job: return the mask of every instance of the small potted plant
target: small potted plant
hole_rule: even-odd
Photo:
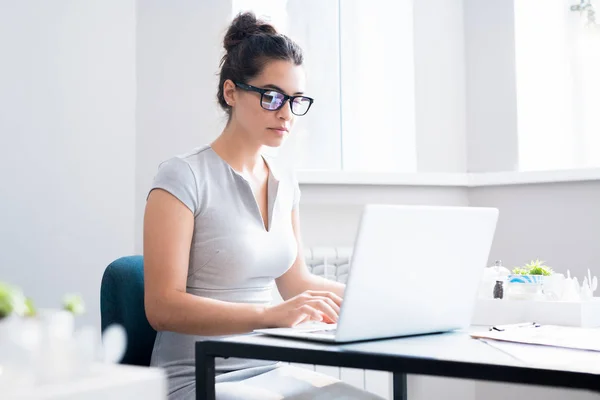
[[[541,298],[542,294],[542,286],[544,277],[553,275],[553,269],[546,265],[544,261],[537,259],[531,261],[522,267],[517,267],[513,268],[512,272],[508,277],[509,297],[513,299],[530,299]]]
[[[0,324],[5,324],[14,319],[29,317],[39,317],[38,312],[31,298],[25,296],[20,288],[0,281]],[[84,303],[80,295],[74,294],[67,294],[63,296],[61,310],[69,312],[74,316],[80,315],[85,312],[85,308]]]
[[[546,265],[545,266],[545,262],[538,259],[531,261],[523,267],[517,267],[513,268],[512,273],[509,281],[519,282],[536,283],[541,282],[544,276],[549,276],[553,274],[553,269]]]
[[[22,317],[26,317],[35,315],[35,311],[32,300],[25,297],[22,291],[17,287],[1,282],[0,283],[0,324],[6,325],[15,318]]]
[[[63,296],[61,307],[56,308],[36,309],[31,299],[26,297],[20,288],[4,282],[0,282],[0,352],[4,357],[2,361],[5,374],[0,374],[0,393],[2,387],[30,385],[37,381],[55,382],[59,378],[74,375],[74,370],[80,366],[76,362],[76,344],[74,335],[74,317],[86,312],[81,296],[70,294]]]
[[[40,329],[48,328],[51,323],[57,328],[57,324],[62,324],[61,331],[66,335],[71,335],[74,328],[74,320],[75,316],[85,313],[85,308],[81,296],[74,294],[68,294],[63,296],[62,303],[60,308],[50,308],[37,310],[32,299],[25,296],[22,290],[18,287],[4,282],[0,282],[0,344],[13,341],[32,340],[33,337],[38,337],[38,334],[26,336],[23,332],[34,330],[37,332],[43,333]],[[57,329],[52,328],[54,332]]]

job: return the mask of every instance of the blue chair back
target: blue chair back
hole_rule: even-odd
[[[133,365],[149,366],[153,347],[156,336],[156,332],[150,325],[146,317],[144,305],[144,273],[142,256],[128,256],[117,259],[106,268],[102,277],[100,298],[101,312],[101,327],[103,332],[108,326],[114,323],[122,325],[127,333],[127,348],[121,363]]]

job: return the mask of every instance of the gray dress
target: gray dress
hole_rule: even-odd
[[[297,245],[291,223],[292,210],[299,204],[300,190],[292,172],[279,168],[272,160],[265,158],[270,170],[268,181],[268,223],[266,228],[250,185],[244,177],[233,169],[207,145],[184,155],[172,158],[160,165],[151,189],[160,188],[172,194],[190,209],[194,216],[194,229],[191,246],[186,292],[196,295],[224,301],[265,305],[271,302],[275,280],[290,268],[297,256]],[[327,386],[343,394],[347,398],[377,398],[373,397],[359,397],[361,391],[335,380],[327,385],[310,383],[306,372],[270,361],[216,358],[215,363],[218,400],[252,398],[252,388],[257,391],[255,398],[268,399],[271,392],[274,398],[319,398],[313,393],[316,389],[325,396],[323,387]],[[169,382],[169,400],[193,399],[195,394],[194,344],[201,336],[162,331],[157,334],[150,365],[165,369]],[[330,378],[312,372],[314,379],[326,380]],[[330,392],[327,398],[336,398]],[[287,382],[277,386],[276,382]],[[354,392],[357,397],[349,397]]]

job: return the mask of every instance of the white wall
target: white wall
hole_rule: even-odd
[[[102,272],[110,261],[133,250],[135,139],[135,7],[134,0],[106,0],[101,2],[61,1],[50,2],[25,1],[3,2],[0,14],[0,47],[2,54],[0,81],[0,210],[0,280],[20,285],[39,307],[59,306],[63,293],[70,291],[82,292],[89,311],[80,321],[99,325],[99,289]]]
[[[600,275],[600,201],[600,181],[505,186],[472,188],[469,195],[470,204],[474,206],[492,206],[501,209],[495,238],[490,255],[490,260],[501,259],[506,266],[515,266],[539,257],[560,272],[566,273],[567,267],[581,280],[589,267],[593,273]]]
[[[479,0],[464,0],[464,18],[466,61],[466,93],[467,115],[466,122],[468,142],[467,146],[468,172],[507,171],[517,170],[518,162],[515,55],[514,32],[514,13],[512,0],[483,1]]]
[[[426,1],[414,0],[415,97],[417,142],[417,172],[467,172],[466,126],[466,76],[465,37],[463,4],[465,0],[432,0]]]
[[[301,222],[304,244],[308,246],[353,246],[363,204],[371,203],[452,205],[463,206],[468,205],[467,188],[441,187],[381,186],[319,185],[301,185]]]
[[[200,1],[192,0],[163,1],[157,0],[137,1],[137,106],[136,113],[137,129],[135,177],[136,233],[136,252],[142,253],[142,241],[143,214],[147,193],[160,162],[173,156],[210,142],[219,134],[225,121],[224,115],[217,106],[216,95],[218,84],[218,66],[222,53],[222,39],[231,17],[231,1],[215,0]]]

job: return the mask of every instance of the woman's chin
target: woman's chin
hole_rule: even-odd
[[[271,147],[276,148],[282,146],[285,141],[285,137],[283,135],[282,137],[268,138],[264,141],[264,145],[268,147]]]

